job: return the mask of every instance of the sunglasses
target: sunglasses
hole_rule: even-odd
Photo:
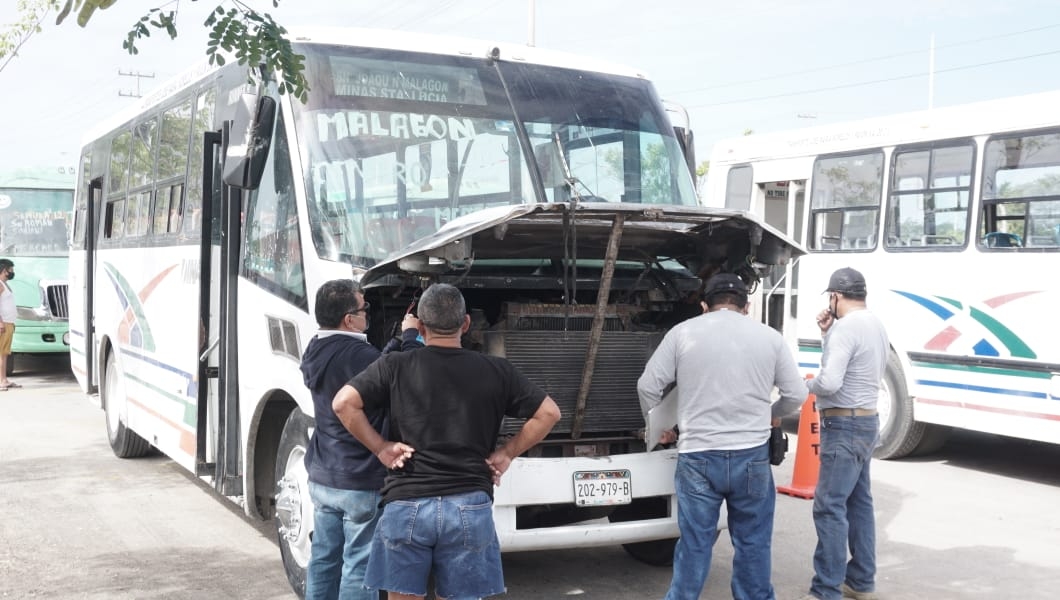
[[[370,303],[366,302],[360,307],[347,312],[346,314],[355,315],[358,313],[367,313],[370,308]]]

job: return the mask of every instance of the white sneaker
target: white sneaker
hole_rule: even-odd
[[[851,598],[855,600],[880,600],[879,595],[875,592],[865,591],[865,592],[853,590],[849,585],[844,582],[841,586],[841,590],[844,598]]]

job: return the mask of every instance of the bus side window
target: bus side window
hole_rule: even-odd
[[[130,237],[138,235],[137,227],[139,214],[140,200],[139,196],[129,196],[126,201],[125,212],[126,210],[125,236]]]
[[[191,150],[189,157],[189,173],[188,178],[189,186],[186,191],[186,196],[184,205],[183,232],[190,237],[198,236],[201,230],[202,216],[202,200],[203,196],[202,181],[203,174],[202,165],[203,142],[205,132],[213,130],[216,91],[212,87],[205,90],[197,96],[192,123]]]
[[[108,202],[106,206],[104,238],[117,239],[122,237],[124,232],[124,207],[125,203],[124,200],[115,200],[117,201]]]
[[[883,185],[884,157],[882,150],[875,150],[856,155],[821,156],[815,161],[810,196],[810,213],[811,239],[815,242],[811,249],[820,251],[869,250],[876,247]]]
[[[294,181],[282,114],[277,119],[271,153],[266,164],[260,187],[252,193],[247,209],[244,248],[243,275],[260,287],[303,309],[309,308],[304,278],[302,245],[298,226],[299,220],[293,187]]]
[[[180,104],[167,110],[162,114],[158,147],[158,153],[153,234],[158,235],[178,232],[181,220],[183,204],[184,182],[188,171],[189,155],[189,137],[191,133],[193,100],[189,98]]]
[[[125,208],[126,195],[129,178],[129,165],[132,134],[128,129],[119,133],[111,140],[110,149],[110,160],[106,181],[107,205],[104,226],[104,239],[119,239],[124,237],[126,213]]]

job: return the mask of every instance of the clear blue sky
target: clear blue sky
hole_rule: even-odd
[[[697,139],[697,160],[707,159],[714,141],[750,130],[761,133],[927,108],[930,40],[935,35],[935,107],[1060,88],[1060,3],[1044,0],[893,0],[889,2],[857,2],[845,0],[750,0],[728,3],[681,0],[536,0],[535,41],[537,46],[597,56],[638,67],[653,79],[662,97],[688,107]],[[181,0],[176,42],[159,32],[141,44],[141,54],[131,57],[120,48],[125,32],[147,9],[164,4],[154,0],[122,0],[106,11],[98,11],[87,29],[79,29],[72,19],[57,28],[51,21],[0,74],[0,168],[76,163],[83,132],[134,100],[118,95],[135,91],[138,79],[119,75],[119,71],[156,75],[138,82],[143,93],[197,61],[204,53],[206,37],[202,21],[219,0]],[[321,24],[387,28],[523,43],[528,39],[529,2],[522,0],[283,0],[275,10],[270,2],[248,1],[250,5],[271,13],[286,26]],[[15,12],[9,0],[0,7],[0,23],[10,22]]]

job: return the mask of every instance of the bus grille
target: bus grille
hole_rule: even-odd
[[[68,284],[58,284],[56,285],[48,285],[45,289],[45,296],[47,308],[53,318],[65,319],[69,319],[68,294]]]
[[[662,333],[608,331],[602,336],[591,386],[586,405],[586,416],[582,431],[588,434],[626,435],[630,432],[644,427],[636,386],[646,364],[661,337]],[[580,331],[559,332],[555,331],[492,331],[486,333],[487,348],[493,347],[491,354],[502,354],[526,376],[544,389],[559,405],[563,416],[552,432],[554,438],[571,434],[578,393],[588,346],[589,333]],[[510,435],[518,432],[525,420],[505,418],[501,434]]]

